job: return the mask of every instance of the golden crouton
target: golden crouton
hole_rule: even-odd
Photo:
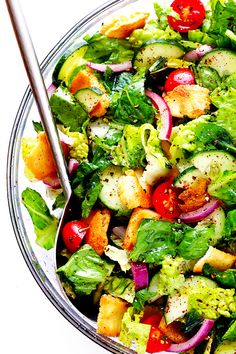
[[[104,251],[105,247],[108,245],[108,241],[107,232],[109,226],[111,215],[109,214],[111,214],[109,209],[101,209],[103,210],[98,210],[92,211],[88,218],[86,219],[85,220],[89,226],[89,228],[87,231],[85,238],[85,242],[95,249],[95,251],[101,256]]]
[[[139,180],[134,170],[128,170],[127,172],[126,170],[126,175],[121,177],[119,180],[117,192],[122,204],[127,208],[129,209],[133,209],[140,206],[141,207],[148,208],[152,206],[151,194],[146,192],[141,186],[139,182]]]
[[[202,272],[203,266],[207,263],[216,269],[220,271],[224,271],[233,267],[236,261],[236,256],[232,255],[233,254],[226,253],[211,246],[210,246],[208,250],[204,256],[198,260],[193,269],[193,272],[200,273]]]
[[[148,13],[140,13],[136,12],[128,16],[121,16],[117,18],[111,20],[111,22],[102,25],[100,32],[102,34],[108,37],[112,38],[116,38],[123,39],[130,36],[131,33],[136,29],[143,28],[149,15]]]
[[[141,222],[144,219],[156,219],[156,220],[160,219],[160,215],[152,210],[148,209],[138,208],[136,208],[132,213],[127,227],[123,243],[123,248],[127,250],[127,251],[131,251],[135,245],[136,244],[137,236],[137,232]]]
[[[206,110],[210,110],[210,103],[211,103],[208,89],[197,85],[179,85],[172,90],[167,93],[164,97],[164,99],[167,103],[173,117],[180,118],[188,117],[191,118],[196,118],[206,113]]]
[[[28,148],[28,141],[26,137],[23,141],[22,139],[23,158],[26,168],[31,172],[34,177],[39,180],[43,180],[50,176],[56,175],[56,167],[50,146],[45,132],[40,132],[36,139],[30,141],[30,145]]]
[[[99,312],[97,322],[97,333],[107,336],[119,336],[121,328],[121,323],[123,316],[127,309],[128,305],[125,301],[119,298],[114,297],[110,295],[102,295],[100,302]]]

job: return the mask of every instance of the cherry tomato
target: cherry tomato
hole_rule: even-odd
[[[163,351],[167,350],[171,344],[171,342],[157,327],[153,326],[152,325],[150,332],[147,344],[146,351],[149,353],[151,353]]]
[[[141,322],[145,324],[148,324],[154,326],[158,326],[162,318],[162,313],[158,314],[154,314],[142,319]]]
[[[174,0],[172,4],[171,5],[172,9],[178,14],[180,19],[176,19],[175,17],[171,16],[167,17],[169,25],[175,30],[182,33],[189,32],[187,31],[196,29],[201,26],[205,17],[205,8],[203,4],[200,0]]]
[[[173,219],[178,218],[181,213],[181,211],[178,205],[179,202],[178,197],[178,189],[172,185],[173,179],[171,179],[158,185],[154,192],[152,199],[153,201],[153,205],[156,210],[158,214],[160,214],[162,218],[167,219]]]
[[[180,85],[191,85],[195,83],[195,80],[193,72],[190,69],[186,68],[182,68],[173,71],[170,73],[165,83],[164,88],[164,89],[166,92],[171,91],[176,87]]]
[[[62,238],[66,247],[68,251],[72,253],[76,252],[79,248],[82,241],[86,234],[89,227],[86,222],[79,220],[81,221],[73,221],[66,223],[62,231]]]

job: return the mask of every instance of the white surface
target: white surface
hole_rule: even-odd
[[[28,83],[8,15],[4,1],[0,0],[0,46],[1,50],[0,61],[0,122],[1,126],[0,131],[0,156],[1,166],[0,171],[1,177],[0,181],[1,221],[1,249],[0,264],[1,274],[0,297],[1,301],[0,314],[1,329],[0,333],[1,353],[8,354],[16,353],[33,354],[47,354],[51,353],[62,354],[68,353],[99,354],[104,354],[108,352],[87,338],[71,325],[56,309],[49,301],[36,283],[26,265],[16,241],[11,224],[8,209],[6,191],[6,164],[8,144],[13,123],[19,104]],[[42,0],[38,1],[26,0],[21,0],[22,9],[25,14],[38,57],[40,62],[60,39],[79,19],[104,2],[104,0],[71,0],[67,1],[61,0]]]

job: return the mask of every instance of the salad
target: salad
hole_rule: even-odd
[[[98,32],[84,37],[80,45],[72,46],[62,56],[53,71],[52,83],[48,89],[51,109],[57,126],[75,200],[57,245],[57,274],[71,302],[85,315],[97,321],[97,334],[113,337],[140,354],[165,351],[177,353],[210,354],[236,353],[236,132],[236,0],[211,0],[206,6],[199,0],[174,0],[169,8],[154,1],[153,13],[135,12],[111,18],[101,25]],[[64,199],[53,158],[46,135],[40,122],[33,121],[35,136],[22,138],[22,155],[25,166],[25,174],[30,181],[44,185],[52,202],[49,206],[40,193],[29,186],[22,193],[22,201],[30,214],[36,235],[36,243],[47,250],[53,249],[59,219],[58,215],[64,206]]]

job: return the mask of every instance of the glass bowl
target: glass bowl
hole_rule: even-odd
[[[45,189],[40,182],[32,183],[24,176],[24,166],[21,157],[21,141],[23,136],[31,136],[33,132],[33,127],[32,120],[36,120],[39,115],[32,96],[31,89],[28,87],[23,97],[16,116],[10,139],[8,154],[7,175],[7,188],[9,208],[13,227],[20,249],[27,264],[37,283],[48,298],[64,317],[89,338],[111,352],[116,353],[136,353],[132,350],[122,345],[115,340],[96,333],[96,322],[86,316],[75,307],[68,299],[59,283],[53,266],[55,249],[47,251],[38,246],[35,242],[35,235],[30,216],[21,202],[21,193],[26,187],[31,187],[39,191],[42,195],[49,203],[49,198],[45,193]],[[85,34],[93,34],[101,25],[104,20],[116,12],[127,14],[127,11],[145,11],[152,10],[153,0],[111,0],[95,10],[76,24],[55,46],[41,64],[41,68],[44,78],[46,86],[50,86],[53,70],[58,60],[67,49],[79,43]]]

